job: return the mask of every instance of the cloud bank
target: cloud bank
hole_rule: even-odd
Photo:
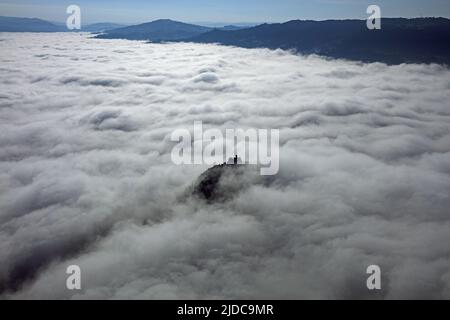
[[[0,34],[0,262],[0,297],[6,299],[31,299],[290,298],[357,299],[400,298],[450,298],[450,108],[450,71],[439,65],[401,65],[367,64],[294,55],[288,52],[193,44],[150,44],[120,40],[97,40],[75,34],[4,34]],[[208,204],[183,195],[207,167],[203,166],[174,166],[170,159],[170,133],[177,128],[191,129],[195,120],[203,121],[204,126],[214,128],[253,128],[280,129],[280,171],[269,183],[246,186],[234,198],[223,203]],[[374,292],[366,290],[366,268],[375,263],[382,269],[382,291]],[[82,291],[66,290],[66,267],[75,263],[82,269]]]

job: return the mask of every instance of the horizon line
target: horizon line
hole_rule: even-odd
[[[149,23],[161,20],[168,20],[176,22],[180,22],[189,24],[204,25],[224,25],[222,26],[230,25],[239,26],[248,25],[249,27],[258,25],[263,24],[280,24],[292,21],[314,21],[318,22],[331,21],[344,21],[355,20],[364,21],[368,18],[338,18],[316,19],[303,19],[299,18],[286,20],[274,21],[263,21],[253,22],[243,21],[237,22],[215,21],[189,21],[177,20],[169,18],[159,18],[157,19],[149,20],[138,22],[118,22],[111,20],[102,20],[91,22],[86,23],[83,25],[89,25],[103,23],[111,23],[124,25],[128,26]],[[412,17],[390,16],[385,16],[380,19],[406,19],[410,20],[415,19],[443,19],[450,20],[450,17],[438,16],[418,16]],[[67,22],[61,21],[50,20],[34,16],[6,16],[0,15],[0,17],[13,18],[36,19],[46,21],[51,23],[64,24]]]

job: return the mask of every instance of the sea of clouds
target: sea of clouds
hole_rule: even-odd
[[[450,70],[438,65],[402,65],[368,64],[295,55],[289,52],[184,43],[158,44],[120,40],[97,40],[81,34],[24,34],[1,33],[0,44],[0,298],[62,299],[245,298],[450,298]],[[256,184],[241,190],[231,201],[209,204],[193,198],[180,198],[208,166],[174,166],[169,155],[175,143],[169,140],[173,129],[190,128],[197,119],[210,128],[255,128],[280,130],[280,171],[267,185]],[[366,266],[378,264],[382,272],[382,290],[376,292],[366,289]],[[75,264],[82,268],[82,291],[66,290],[66,267]]]

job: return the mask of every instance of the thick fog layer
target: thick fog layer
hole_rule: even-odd
[[[450,71],[438,65],[404,65],[364,64],[295,55],[289,52],[192,44],[153,44],[120,40],[98,40],[75,34],[0,34],[0,298],[134,298],[450,298]],[[201,120],[206,128],[247,128],[280,129],[280,172],[267,184],[257,184],[244,188],[230,201],[209,204],[184,194],[208,166],[174,165],[169,156],[174,145],[169,136],[177,127],[191,130],[195,120]],[[366,289],[366,266],[379,264],[382,274],[382,290],[376,292]],[[66,267],[75,264],[82,268],[82,291],[71,291],[66,288]]]

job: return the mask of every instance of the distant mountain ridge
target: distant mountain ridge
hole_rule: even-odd
[[[96,37],[98,38],[107,39],[121,39],[138,40],[161,41],[166,41],[186,39],[191,38],[206,32],[213,30],[213,28],[180,22],[167,19],[161,19],[150,22],[111,30]]]
[[[0,32],[61,32],[67,30],[66,28],[44,20],[35,18],[26,18],[8,17],[0,16]]]
[[[162,41],[182,41],[200,43],[214,43],[249,48],[289,49],[304,54],[316,54],[333,58],[338,58],[368,62],[383,62],[389,64],[414,63],[433,63],[450,64],[450,20],[443,18],[382,18],[382,30],[369,30],[366,25],[366,20],[328,20],[322,21],[300,20],[294,20],[283,23],[263,24],[257,26],[245,28],[236,28],[229,26],[218,28],[212,28],[192,25],[166,19],[129,27],[107,31],[98,38],[120,38],[137,40]]]
[[[249,28],[247,27],[232,25],[225,25],[225,26],[218,28],[214,28],[216,29],[226,31],[232,31],[244,29]]]
[[[201,43],[214,43],[249,48],[289,49],[302,54],[316,54],[332,58],[339,58],[367,62],[383,62],[389,64],[414,63],[437,63],[450,65],[450,20],[445,18],[382,18],[381,23],[381,30],[369,30],[366,26],[366,20],[328,20],[322,21],[300,20],[294,20],[282,23],[263,24],[251,27],[228,26],[217,28],[208,27],[165,19],[161,19],[146,23],[124,27],[116,24],[102,23],[84,26],[81,31],[100,33],[96,38],[107,39],[118,39],[143,40],[155,42],[178,41]],[[68,31],[64,26],[39,19],[0,17],[0,32],[57,32]]]
[[[51,22],[44,20],[36,18],[32,18],[10,17],[0,16],[0,32],[70,32],[65,25],[65,23]],[[81,30],[75,30],[73,31],[90,32],[102,32],[117,28],[124,27],[124,25],[113,23],[98,23],[83,25],[81,26]]]
[[[150,22],[116,29],[115,29],[104,32],[105,33],[96,37],[106,39],[146,40],[154,42],[184,40],[189,39],[214,30],[232,31],[246,29],[247,27],[232,25],[226,25],[222,27],[209,27],[181,22],[168,19],[161,19]]]
[[[249,48],[291,49],[304,54],[317,54],[335,58],[373,62],[378,61],[390,64],[409,63],[450,63],[450,20],[443,18],[417,18],[413,19],[395,18],[383,18],[381,30],[371,30],[367,29],[365,20],[342,20],[308,21],[295,20],[276,24],[264,24],[250,28],[232,31],[213,30],[188,40],[199,43],[214,43]]]

